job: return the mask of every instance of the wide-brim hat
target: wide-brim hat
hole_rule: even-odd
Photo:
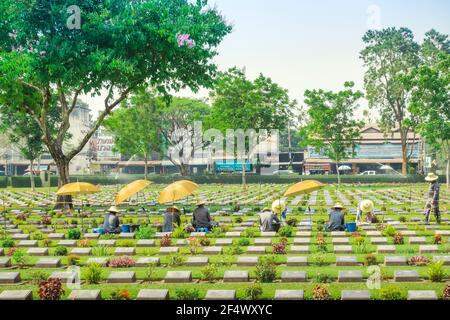
[[[434,173],[428,173],[428,174],[425,178],[425,180],[429,182],[436,181],[439,177]]]
[[[271,211],[272,210],[268,207],[264,207],[261,212]]]
[[[206,204],[206,201],[202,199],[201,199],[197,201],[196,205],[198,206]]]
[[[344,209],[344,207],[341,203],[337,203],[331,208],[336,209]]]
[[[175,212],[173,211],[181,212],[179,208],[175,206],[172,206],[166,209],[168,210],[166,211],[171,212]]]
[[[359,206],[360,210],[364,213],[372,212],[374,208],[374,203],[370,200],[362,200]]]
[[[272,204],[272,211],[278,214],[282,213],[286,208],[286,203],[282,200],[278,199],[280,200],[275,200]]]
[[[111,213],[119,213],[119,209],[115,206],[111,206],[107,211]]]

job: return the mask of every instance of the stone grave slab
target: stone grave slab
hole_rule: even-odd
[[[239,238],[241,236],[241,232],[226,232],[225,235],[225,237],[232,238]]]
[[[107,240],[100,240],[96,243],[100,246],[110,247],[114,247],[115,246],[117,241],[113,239],[109,239]]]
[[[433,256],[433,262],[440,261],[444,261],[444,265],[450,265],[450,256]]]
[[[309,231],[299,231],[295,233],[295,236],[298,237],[307,237],[307,238],[311,237],[311,232]]]
[[[281,277],[281,281],[284,282],[306,282],[306,272],[302,271],[283,271]]]
[[[165,276],[164,281],[167,283],[184,283],[191,282],[192,280],[192,272],[190,271],[168,271]]]
[[[121,256],[132,256],[136,254],[136,249],[133,247],[119,247],[115,249],[114,254],[114,255]]]
[[[21,277],[19,272],[0,272],[0,284],[11,284],[18,283],[21,281]]]
[[[334,248],[334,253],[338,254],[341,253],[353,253],[353,250],[351,245],[335,245]]]
[[[33,295],[31,290],[5,290],[0,293],[0,300],[32,300]]]
[[[349,244],[349,239],[345,237],[340,237],[342,238],[332,238],[332,244],[335,245],[342,245]]]
[[[276,236],[276,232],[274,231],[271,231],[267,232],[262,232],[260,233],[260,237],[274,237]]]
[[[407,265],[407,258],[404,256],[385,256],[384,263],[387,266],[402,266]]]
[[[223,249],[222,247],[218,246],[206,246],[208,247],[204,247],[202,253],[206,255],[217,255],[222,253]]]
[[[419,253],[435,253],[439,252],[439,250],[438,245],[420,245],[419,248]]]
[[[71,247],[75,247],[77,245],[77,241],[75,240],[61,240],[56,244],[59,246]]]
[[[87,259],[87,264],[94,263],[98,264],[103,267],[106,267],[108,263],[108,258],[101,257],[97,257],[95,258],[91,258]]]
[[[377,248],[377,253],[394,253],[396,252],[396,248],[395,245],[378,245]]]
[[[306,266],[308,265],[307,258],[306,256],[288,256],[287,259],[287,266]]]
[[[159,251],[159,254],[163,255],[167,255],[174,254],[179,252],[179,248],[177,247],[161,247]]]
[[[36,240],[23,240],[19,241],[19,242],[17,246],[20,247],[37,247],[38,245],[38,241]]]
[[[304,296],[304,291],[302,290],[287,290],[277,289],[275,292],[274,299],[279,300],[303,300]]]
[[[346,232],[344,231],[332,231],[331,233],[331,237],[346,237]]]
[[[167,300],[169,297],[169,290],[167,289],[141,289],[138,293],[136,300]]]
[[[370,294],[369,290],[342,290],[341,293],[341,300],[370,300]]]
[[[208,290],[205,297],[205,300],[233,300],[236,298],[236,294],[235,290]]]
[[[310,239],[308,238],[294,238],[293,243],[295,245],[309,245],[310,243]]]
[[[438,300],[438,297],[435,291],[433,290],[408,290],[407,300]]]
[[[176,246],[186,246],[188,245],[188,241],[185,239],[180,239],[176,241]]]
[[[394,281],[397,282],[413,282],[420,281],[419,275],[417,271],[415,270],[397,270],[395,271],[394,272]]]
[[[374,237],[370,238],[370,240],[371,244],[376,245],[387,245],[388,243],[388,239],[385,237]]]
[[[209,260],[209,258],[207,257],[195,256],[192,256],[188,257],[186,262],[186,266],[204,266],[208,264]]]
[[[362,282],[363,280],[362,275],[362,271],[356,270],[340,270],[338,274],[338,282]]]
[[[99,289],[94,289],[92,290],[72,290],[68,298],[70,300],[101,300],[101,293]]]
[[[47,238],[53,240],[61,240],[65,238],[65,234],[63,233],[52,233],[48,234]]]
[[[31,248],[27,250],[27,254],[31,256],[48,256],[49,254],[49,252],[47,248]]]
[[[224,276],[223,281],[226,282],[248,282],[249,280],[249,273],[248,271],[228,270],[224,272]]]
[[[358,266],[359,264],[357,261],[357,257],[355,256],[336,256],[336,266]]]
[[[30,238],[30,234],[23,234],[17,233],[19,234],[13,234],[11,238],[14,240],[29,240]]]
[[[365,233],[366,237],[381,237],[382,235],[383,234],[379,231],[368,231]]]
[[[218,246],[223,246],[232,245],[233,241],[232,239],[218,239],[215,241],[215,245]]]
[[[57,268],[61,267],[61,259],[59,258],[42,258],[38,260],[35,266],[35,267],[40,268]]]
[[[426,243],[426,238],[424,237],[410,237],[409,240],[409,244],[426,244],[427,242]]]
[[[110,283],[132,283],[136,282],[136,276],[134,271],[112,271],[108,277],[107,282]]]
[[[64,282],[68,282],[73,283],[77,276],[77,274],[73,272],[67,271],[54,271],[49,277],[49,279],[61,279],[63,283]]]
[[[295,254],[304,254],[309,253],[309,246],[297,246],[291,245],[290,248],[289,252]]]
[[[121,239],[134,239],[135,234],[133,232],[127,233],[123,233],[123,232],[119,234],[118,238]]]
[[[100,234],[98,233],[85,233],[84,235],[84,239],[98,239],[100,236]]]
[[[265,247],[261,246],[248,246],[246,252],[248,254],[265,254],[266,252],[266,251]]]
[[[0,259],[0,268],[7,268],[11,267],[11,258],[7,257],[3,257],[1,258]]]
[[[272,239],[268,238],[256,238],[254,241],[254,245],[257,246],[270,246],[272,243]]]
[[[259,259],[259,257],[255,256],[241,256],[237,258],[237,266],[254,266],[258,263]]]
[[[74,254],[80,256],[87,256],[91,255],[92,249],[90,248],[74,248],[71,250],[71,254]]]

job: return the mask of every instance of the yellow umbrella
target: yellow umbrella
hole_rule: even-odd
[[[181,180],[171,184],[162,190],[158,199],[158,203],[164,203],[173,202],[184,197],[191,195],[199,186],[195,183],[191,181],[187,180]]]
[[[326,185],[318,181],[314,180],[306,180],[301,182],[300,182],[293,185],[289,187],[283,196],[287,197],[288,196],[292,196],[311,192],[320,189]]]
[[[89,183],[81,182],[77,182],[73,183],[70,183],[66,184],[59,189],[56,193],[59,196],[73,195],[86,194],[90,194],[100,192],[100,188],[99,187]]]
[[[115,205],[117,205],[123,202],[128,199],[132,196],[145,188],[149,185],[153,183],[152,181],[144,180],[136,180],[125,186],[116,194],[115,201]]]

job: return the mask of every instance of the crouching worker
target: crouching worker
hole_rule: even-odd
[[[278,231],[280,227],[280,221],[277,216],[273,211],[266,207],[262,211],[259,215],[260,217],[260,228],[261,232],[266,232],[273,231],[278,232]]]
[[[181,213],[179,209],[175,206],[174,206],[167,208],[167,209],[164,215],[164,221],[162,229],[163,232],[172,232],[174,228],[175,225],[180,227],[181,223],[181,219],[180,215]]]
[[[196,230],[199,229],[206,229],[209,231],[218,224],[212,220],[209,211],[204,204],[207,203],[203,200],[199,200],[196,205],[197,205],[197,208],[193,211],[192,225]]]
[[[367,215],[366,216],[365,222],[369,223],[376,223],[377,221],[376,214],[375,216],[374,209],[374,205],[372,201],[370,200],[364,200],[359,203],[357,210],[357,214],[356,221],[359,224],[364,223],[363,214]]]
[[[108,210],[105,215],[104,218],[103,228],[105,233],[112,233],[117,234],[121,232],[120,223],[120,221],[117,215],[119,212],[118,208],[114,206],[113,206],[108,209]]]
[[[326,231],[344,231],[345,229],[345,220],[343,211],[344,207],[340,203],[336,203],[331,209],[330,213],[329,214],[329,220],[327,224],[326,225]]]

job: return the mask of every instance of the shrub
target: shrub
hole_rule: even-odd
[[[126,239],[125,240],[121,240],[117,242],[117,246],[122,247],[133,247],[135,246],[135,242],[134,240]]]
[[[387,286],[380,289],[380,291],[379,298],[382,300],[400,300],[404,299],[404,296],[402,291],[398,286],[390,285],[392,286]]]
[[[191,237],[187,239],[189,246],[190,253],[194,255],[198,254],[200,249],[200,239],[195,237]]]
[[[171,235],[172,235],[173,238],[178,239],[184,239],[187,235],[186,231],[185,230],[183,225],[181,225],[174,227],[174,228]]]
[[[358,246],[366,244],[366,242],[365,238],[364,238],[360,236],[356,236],[354,239],[355,246],[356,245]]]
[[[237,240],[237,245],[242,246],[248,246],[250,244],[250,240],[246,238],[241,238]]]
[[[266,258],[263,258],[257,263],[255,272],[256,274],[256,280],[259,282],[266,283],[270,283],[274,281],[276,277],[277,266],[276,265],[272,258],[264,257]]]
[[[238,255],[243,253],[244,251],[240,246],[236,245],[234,245],[230,246],[230,247],[226,249],[228,254],[231,255]]]
[[[41,220],[41,224],[44,225],[51,225],[51,217],[49,216],[42,216]]]
[[[11,257],[11,255],[12,257],[17,249],[18,251],[18,248],[16,247],[12,247],[8,249],[6,253],[6,255]]]
[[[368,254],[364,256],[364,265],[367,266],[377,265],[377,259],[376,255],[372,254]]]
[[[321,252],[325,252],[327,251],[327,247],[325,238],[321,235],[318,235],[316,239],[316,246],[317,250]]]
[[[211,240],[207,237],[201,237],[200,239],[199,237],[199,242],[201,246],[209,246],[211,242]]]
[[[92,255],[95,256],[100,257],[109,256],[110,254],[110,250],[108,247],[101,245],[99,245],[92,248]]]
[[[102,276],[102,268],[100,264],[94,263],[90,263],[87,268],[85,274],[85,278],[88,284],[96,284],[100,283]]]
[[[176,290],[176,296],[178,300],[198,300],[199,298],[199,290],[195,288],[190,289],[188,288],[180,288]]]
[[[68,230],[68,236],[67,234],[68,239],[77,240],[81,238],[81,231],[79,229],[73,228]]]
[[[42,240],[43,238],[43,236],[41,232],[37,231],[35,233],[34,231],[31,235],[31,239],[34,240]]]
[[[15,246],[15,241],[12,239],[8,238],[2,241],[2,245],[0,245],[4,248],[11,248]]]
[[[333,277],[331,275],[327,274],[318,273],[313,277],[313,281],[317,283],[329,283],[333,282]]]
[[[441,244],[442,242],[442,235],[440,234],[435,234],[433,237],[433,243],[436,244]]]
[[[446,300],[450,300],[450,284],[446,284],[448,285],[444,288],[443,293],[443,299]]]
[[[254,238],[258,232],[258,230],[257,228],[251,227],[246,229],[242,232],[242,236],[248,238]]]
[[[62,246],[57,246],[55,249],[54,254],[57,256],[66,256],[68,252],[68,249],[66,247]]]
[[[444,261],[437,261],[435,262],[430,264],[428,269],[427,271],[430,281],[435,282],[442,282],[446,275],[443,264],[444,264]]]
[[[386,236],[392,237],[396,234],[396,230],[393,226],[389,225],[388,226],[387,225],[383,231],[383,235]]]
[[[255,283],[245,288],[245,298],[248,300],[256,300],[262,295],[263,291],[262,287],[259,284]]]
[[[171,245],[172,241],[171,237],[169,236],[171,235],[165,235],[161,238],[160,242],[160,246],[162,247],[166,247]]]
[[[113,300],[131,300],[131,296],[128,290],[123,289],[119,289],[112,292],[111,293],[110,298]]]
[[[31,281],[34,285],[39,285],[39,283],[46,280],[49,276],[49,274],[41,270],[35,270],[30,273],[30,277]]]
[[[236,223],[242,223],[243,221],[244,220],[240,217],[237,217],[235,220]]]
[[[70,266],[75,266],[79,264],[79,261],[80,259],[78,255],[71,254],[67,256],[67,265]]]
[[[62,286],[62,283],[61,279],[58,279],[52,278],[45,281],[40,282],[38,290],[38,295],[41,300],[59,300],[64,293],[64,290]]]
[[[89,247],[91,246],[91,242],[89,240],[85,239],[81,240],[79,240],[79,244],[78,242],[79,247]]]
[[[313,299],[316,300],[330,300],[331,296],[330,291],[328,286],[323,284],[318,284],[320,285],[316,285],[313,289]]]
[[[202,279],[203,280],[210,282],[212,282],[218,270],[217,265],[215,264],[209,263],[209,264],[205,266],[201,269]]]
[[[281,227],[278,232],[279,235],[283,237],[291,237],[293,233],[293,227],[288,225]]]
[[[282,243],[274,244],[272,246],[274,255],[275,254],[286,254],[286,244],[284,242],[280,242]]]
[[[47,238],[48,239],[44,239],[43,241],[43,245],[46,247],[51,247],[53,245],[53,241],[52,240]]]
[[[298,221],[295,217],[290,217],[292,218],[287,219],[286,224],[287,222],[287,225],[294,227],[297,225]]]
[[[183,264],[184,260],[184,256],[180,254],[170,254],[168,258],[168,266],[173,267],[179,266]]]
[[[428,265],[430,262],[430,260],[424,256],[414,256],[410,258],[408,262],[410,265],[421,266]]]
[[[402,232],[396,232],[394,236],[394,244],[404,244],[404,238],[402,234],[400,233]]]
[[[313,265],[320,266],[326,265],[326,259],[324,254],[320,252],[318,252],[311,256],[311,262]]]
[[[152,280],[152,278],[156,270],[156,264],[154,263],[150,263],[147,268],[145,273],[146,277],[148,280]]]
[[[400,216],[399,219],[400,222],[405,223],[407,219],[406,218],[405,216]]]
[[[109,267],[116,268],[125,268],[134,267],[135,265],[135,261],[131,258],[127,256],[124,256],[120,257],[115,257],[111,259],[109,263]]]

